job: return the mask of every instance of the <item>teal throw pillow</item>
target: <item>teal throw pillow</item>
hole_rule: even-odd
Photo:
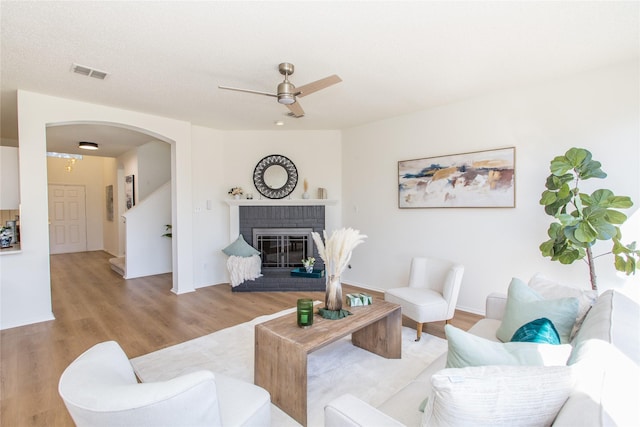
[[[464,331],[451,325],[445,325],[445,332],[448,343],[448,348],[446,368],[461,368],[475,366],[502,365],[555,366],[565,366],[573,348],[569,344],[561,345],[544,344],[525,342],[509,342],[505,343],[489,340]]]
[[[517,330],[522,326],[536,319],[547,318],[553,323],[560,337],[561,343],[565,344],[570,341],[570,334],[576,320],[579,304],[578,299],[573,297],[546,300],[538,293],[517,278],[513,278],[509,287],[505,312],[501,323],[496,332],[497,338],[503,342],[509,342]]]
[[[552,322],[546,318],[539,318],[528,323],[522,326],[516,331],[511,339],[511,342],[523,342],[544,343],[556,345],[561,344],[559,335]]]
[[[258,255],[261,253],[245,241],[241,233],[238,238],[232,243],[226,247],[222,250],[226,255],[231,256],[246,257],[250,257],[254,255]]]

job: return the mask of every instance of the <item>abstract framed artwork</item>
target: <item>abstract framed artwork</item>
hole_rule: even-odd
[[[500,207],[515,208],[515,147],[400,161],[398,163],[398,208]]]
[[[134,179],[134,175],[125,176],[125,201],[127,210],[132,208],[135,204],[135,192]]]

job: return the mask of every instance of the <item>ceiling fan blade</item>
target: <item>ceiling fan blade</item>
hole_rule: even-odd
[[[229,90],[248,93],[263,95],[274,97],[277,97],[277,94],[268,93],[268,92],[259,91],[244,89],[230,87],[222,86],[218,86],[219,89]]]
[[[296,88],[296,96],[303,97],[310,94],[318,91],[330,86],[338,83],[342,81],[340,77],[336,75],[330,76],[305,85]]]
[[[292,104],[286,104],[286,106],[296,118],[297,118],[301,117],[305,115],[304,111],[300,105],[299,102],[296,102]]]

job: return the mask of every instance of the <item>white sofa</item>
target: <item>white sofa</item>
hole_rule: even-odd
[[[553,425],[562,427],[575,426],[640,426],[640,332],[640,306],[620,292],[605,291],[597,300],[588,312],[581,326],[571,342],[573,347],[567,364],[572,367],[560,367],[571,372],[572,381],[567,398],[563,398]],[[344,395],[328,403],[325,408],[325,426],[406,426],[435,425],[424,422],[420,406],[432,389],[432,376],[445,368],[447,357],[446,352],[402,389],[376,408],[351,395]],[[475,324],[468,332],[497,342],[496,334],[505,310],[507,299],[505,295],[493,294],[486,299],[486,317]],[[515,425],[506,420],[486,420],[473,425]],[[510,390],[505,398],[515,403],[518,399],[517,394]],[[545,371],[559,367],[540,367]],[[530,367],[515,367],[525,372]]]

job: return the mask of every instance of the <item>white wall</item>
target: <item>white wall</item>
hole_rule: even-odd
[[[342,164],[341,145],[341,133],[337,131],[218,131],[194,126],[192,130],[193,144],[194,222],[194,267],[196,287],[228,282],[226,263],[227,257],[220,250],[229,244],[229,207],[224,201],[230,197],[227,193],[231,187],[240,186],[247,192],[253,192],[255,199],[260,196],[253,184],[253,171],[258,162],[267,155],[278,154],[288,157],[296,166],[299,177],[298,185],[291,195],[291,199],[301,199],[303,191],[303,179],[308,179],[310,196],[316,198],[317,187],[327,188],[330,199],[341,199]],[[327,227],[340,227],[340,208],[327,208]],[[211,200],[211,209],[207,209],[207,200]]]
[[[10,147],[0,146],[0,209],[5,210],[17,210],[19,206],[19,185],[18,148],[14,147]]]
[[[481,97],[417,113],[370,124],[343,131],[343,222],[369,235],[369,240],[354,251],[351,270],[344,273],[343,281],[381,290],[406,284],[410,259],[415,254],[448,258],[462,262],[466,269],[458,304],[459,308],[482,313],[486,295],[493,291],[505,291],[512,275],[526,279],[538,271],[567,283],[588,288],[588,271],[583,263],[566,266],[542,257],[537,247],[544,240],[550,219],[538,203],[546,179],[550,160],[573,146],[588,148],[610,176],[604,181],[583,183],[585,189],[610,188],[617,194],[630,196],[636,203],[631,212],[636,210],[640,201],[639,70],[636,62],[518,90]],[[516,146],[516,209],[399,209],[397,199],[397,161],[505,147]],[[612,258],[604,257],[597,263],[601,290],[613,285],[621,286],[623,281],[613,273]],[[640,240],[640,236],[628,235],[624,241]],[[598,253],[608,249],[596,247]]]
[[[137,186],[138,195],[137,200],[144,200],[146,197],[171,180],[171,148],[170,144],[159,141],[152,141],[137,148],[138,165]]]
[[[171,189],[170,182],[166,182],[166,184],[147,196],[136,205],[124,213],[126,221],[126,261],[124,278],[128,279],[172,272],[172,240],[161,235],[165,233],[165,226],[171,222]]]

